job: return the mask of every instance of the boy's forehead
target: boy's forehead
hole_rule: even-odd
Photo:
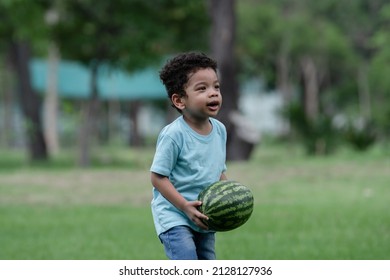
[[[189,87],[188,86],[197,84],[205,82],[206,83],[218,83],[219,81],[216,72],[211,68],[205,68],[201,69],[197,70],[199,71],[193,72],[190,76],[189,74],[187,82],[185,86],[185,87]]]

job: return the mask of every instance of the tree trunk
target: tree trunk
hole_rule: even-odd
[[[32,88],[30,75],[29,64],[31,56],[29,42],[11,42],[11,58],[19,81],[19,95],[21,108],[25,119],[29,154],[31,161],[43,160],[47,160],[48,156],[46,144],[44,137],[41,116],[41,101],[39,97]]]
[[[79,146],[80,150],[79,159],[79,165],[83,167],[88,167],[90,164],[90,157],[91,159],[90,151],[92,143],[92,139],[96,136],[96,122],[98,107],[98,92],[97,81],[98,69],[99,65],[97,63],[93,63],[91,70],[91,93],[90,97],[87,101],[83,102],[81,110],[82,118],[82,123],[79,134]]]
[[[292,100],[292,85],[290,79],[290,63],[289,59],[290,39],[290,34],[286,32],[282,39],[281,44],[276,60],[277,85],[277,88],[281,94],[283,102],[283,107],[288,107]],[[282,133],[289,138],[290,132],[290,124],[287,119],[283,125],[283,129]]]
[[[367,120],[371,119],[371,104],[370,89],[367,71],[368,66],[366,61],[365,61],[359,66],[358,71],[358,90],[359,98],[360,112],[363,117]]]
[[[143,145],[143,140],[139,130],[139,118],[138,120],[139,111],[141,104],[141,102],[137,100],[130,102],[130,133],[129,142],[130,146],[139,147]]]
[[[120,118],[120,101],[118,100],[109,100],[108,103],[107,122],[107,142],[110,143],[114,139],[117,134],[119,130],[117,128],[116,121],[119,116]]]
[[[238,85],[236,77],[236,68],[235,53],[234,49],[235,45],[235,4],[235,0],[211,0],[211,7],[212,27],[211,36],[211,49],[213,57],[217,60],[219,70],[221,85],[221,89],[224,99],[224,103],[220,113],[220,119],[225,122],[229,123],[228,113],[237,109],[238,95]]]
[[[52,42],[49,47],[48,55],[47,78],[47,90],[45,98],[45,102],[44,106],[45,112],[45,137],[49,152],[49,153],[54,155],[59,152],[59,145],[57,124],[58,116],[58,95],[57,91],[58,79],[58,71],[59,57],[58,50],[57,46]]]
[[[290,81],[289,57],[290,41],[290,35],[287,33],[285,33],[282,39],[280,49],[278,53],[276,62],[277,70],[277,87],[281,92],[284,105],[289,105],[291,101],[292,97],[292,87]]]
[[[317,119],[319,112],[319,90],[318,75],[317,71],[316,66],[312,58],[308,56],[301,58],[301,66],[303,75],[304,89],[304,101],[303,99],[304,104],[305,114],[308,119],[313,121]]]
[[[13,86],[12,71],[12,67],[7,60],[4,65],[4,69],[0,70],[1,72],[1,77],[0,86],[3,90],[3,93],[0,92],[1,99],[0,104],[0,109],[1,113],[0,118],[1,123],[0,126],[1,130],[0,139],[0,144],[6,148],[12,148],[13,123],[12,125],[13,114],[14,102],[12,91]]]
[[[210,0],[210,11],[212,23],[211,38],[211,47],[212,55],[218,64],[219,76],[221,83],[221,91],[223,98],[223,105],[218,117],[226,126],[228,135],[227,150],[227,160],[247,160],[250,154],[244,144],[241,135],[237,135],[237,124],[232,123],[231,113],[238,111],[238,86],[235,53],[236,20],[235,9],[235,0]],[[247,144],[252,145],[252,143]]]

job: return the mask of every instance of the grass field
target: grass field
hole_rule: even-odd
[[[244,226],[233,231],[217,234],[217,259],[306,259],[310,260],[337,259],[390,259],[390,153],[378,147],[365,153],[356,153],[345,149],[330,157],[307,157],[297,147],[277,146],[259,146],[251,162],[228,163],[228,177],[241,182],[251,188],[255,197],[255,208],[251,218]],[[0,259],[165,259],[163,249],[155,234],[150,211],[151,188],[148,169],[153,154],[153,150],[131,150],[119,151],[114,150],[102,152],[94,159],[94,167],[87,169],[74,168],[70,153],[44,165],[32,166],[23,163],[23,155],[7,151],[0,151]]]

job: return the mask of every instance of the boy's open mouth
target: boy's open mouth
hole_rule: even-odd
[[[220,105],[220,102],[216,101],[212,101],[208,103],[207,102],[207,107],[211,110],[215,111],[216,109],[217,111]]]

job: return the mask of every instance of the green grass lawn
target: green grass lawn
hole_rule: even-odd
[[[343,150],[330,157],[308,157],[297,147],[260,145],[250,162],[228,163],[228,177],[241,182],[252,189],[255,199],[255,209],[248,222],[236,230],[217,234],[217,258],[224,259],[390,259],[390,154],[383,149],[376,148],[365,153],[356,153],[349,150]],[[23,157],[10,152],[2,153],[0,164],[0,259],[165,259],[163,248],[155,234],[150,209],[151,190],[148,168],[153,154],[152,150],[129,150],[122,151],[107,151],[96,157],[94,166],[86,170],[73,167],[72,160],[66,157],[60,157],[49,164],[33,166],[23,163]]]

